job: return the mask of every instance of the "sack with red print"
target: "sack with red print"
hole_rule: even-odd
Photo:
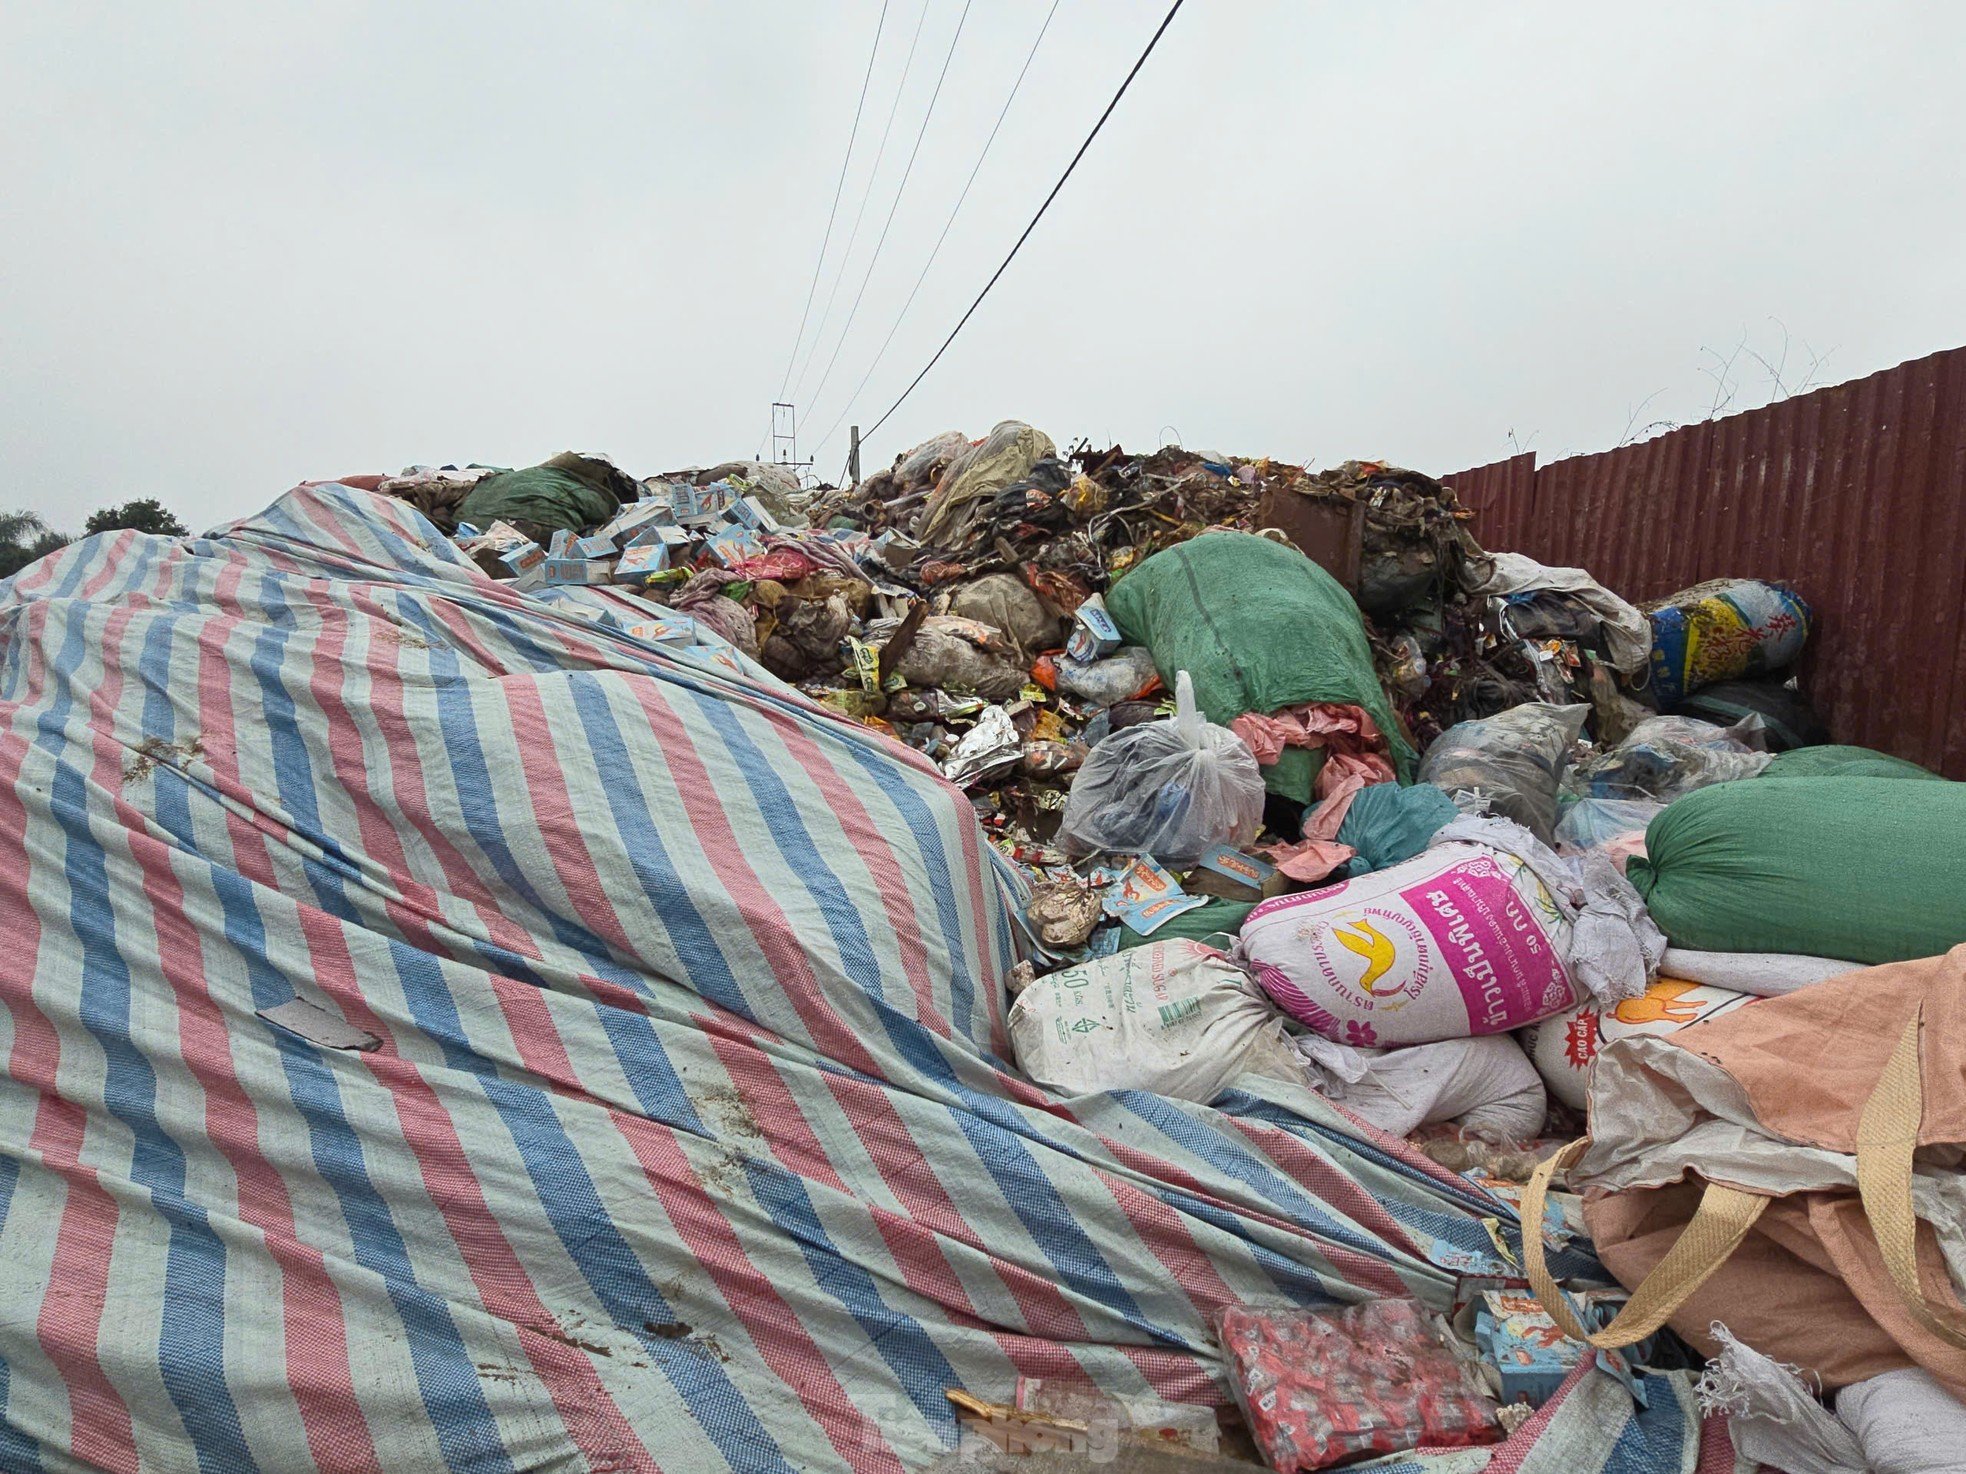
[[[1583,1002],[1614,1001],[1640,994],[1655,971],[1665,943],[1629,883],[1605,860],[1561,858],[1516,823],[1492,818],[1462,818],[1441,829],[1428,851],[1402,864],[1341,884],[1262,902],[1245,919],[1235,953],[1279,1006],[1324,1036],[1357,1046],[1417,1044],[1513,1031]]]

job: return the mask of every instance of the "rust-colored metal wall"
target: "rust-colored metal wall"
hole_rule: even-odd
[[[1966,347],[1724,419],[1690,426],[1637,445],[1536,466],[1533,452],[1443,478],[1475,512],[1474,531],[1485,547],[1523,552],[1547,564],[1585,567],[1602,583],[1636,602],[1656,598],[1711,577],[1742,576],[1785,580],[1810,601],[1818,623],[1802,668],[1803,684],[1839,740],[1876,747],[1966,780]]]

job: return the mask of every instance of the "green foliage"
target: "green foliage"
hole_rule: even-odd
[[[182,521],[155,498],[140,498],[115,506],[104,507],[91,514],[85,523],[84,532],[90,534],[123,529],[132,529],[147,533],[180,537],[189,535],[189,530]]]
[[[38,515],[24,511],[0,511],[0,578],[10,577],[41,557],[66,545],[71,539],[49,529]]]

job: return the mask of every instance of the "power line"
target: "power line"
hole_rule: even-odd
[[[959,41],[972,1],[966,0],[962,10],[911,152],[866,270],[830,359],[810,402],[819,402],[836,364],[876,266],[910,177]]]
[[[969,175],[915,283],[876,354],[841,412],[814,448],[815,457],[845,420],[881,361],[917,296],[973,185],[1056,13],[1061,0],[1054,0],[1049,10]]]
[[[1130,86],[1185,1],[1175,1],[1136,62],[1055,185],[1006,257],[936,352],[897,399],[866,433],[871,436],[895,412],[937,363],[1011,263],[1060,192]]]
[[[873,164],[862,193],[861,200],[818,327],[792,390],[795,397],[809,370],[828,321],[870,199],[873,185],[877,178],[893,123],[912,68],[912,64],[932,0],[923,0],[922,6]]]
[[[889,0],[883,0],[858,99],[847,146],[822,239],[822,245],[805,302],[798,330],[784,373],[779,398],[783,400],[809,317],[810,308],[815,298],[849,166],[885,21]]]

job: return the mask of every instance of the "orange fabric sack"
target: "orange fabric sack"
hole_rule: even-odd
[[[1604,1347],[1629,1345],[1666,1323],[1711,1355],[1710,1325],[1717,1320],[1758,1352],[1812,1370],[1829,1389],[1916,1364],[1966,1398],[1966,1172],[1966,945],[1942,957],[1863,969],[1668,1035],[1619,1040],[1599,1055],[1590,1090],[1591,1136],[1542,1165],[1523,1196],[1522,1221],[1538,1223],[1551,1175],[1570,1163],[1598,1255],[1634,1296],[1617,1320],[1587,1340]],[[1582,1332],[1547,1272],[1538,1235],[1525,1241],[1525,1266],[1546,1308],[1571,1335]]]

